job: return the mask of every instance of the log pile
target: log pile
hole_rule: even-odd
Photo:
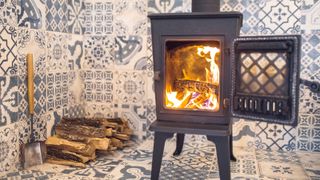
[[[47,150],[47,162],[56,164],[67,165],[78,167],[85,167],[85,163],[92,160],[95,160],[96,156],[96,151],[107,153],[114,150],[123,148],[128,145],[128,142],[133,132],[129,127],[128,122],[119,118],[107,119],[99,119],[77,118],[63,118],[57,125],[55,130],[56,134],[46,140]]]

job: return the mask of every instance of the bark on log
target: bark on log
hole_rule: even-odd
[[[218,88],[216,85],[209,83],[200,81],[188,80],[175,80],[174,83],[174,91],[178,91],[178,92],[186,90],[193,92],[206,93],[212,94],[216,94],[218,90]]]
[[[56,133],[57,136],[61,138],[67,139],[68,140],[81,142],[86,144],[90,144],[94,146],[95,149],[103,150],[107,150],[110,143],[110,139],[106,138],[98,138],[88,137],[76,134],[71,134],[65,131],[59,130],[57,130]]]
[[[77,134],[85,136],[92,137],[102,138],[106,136],[105,129],[106,128],[99,128],[87,126],[79,125],[74,125],[70,123],[60,123],[56,126],[56,130],[60,130],[67,131],[73,134]]]
[[[68,166],[72,166],[77,167],[84,168],[87,166],[84,163],[73,161],[61,159],[54,157],[48,156],[46,160],[46,162],[53,164],[64,165]]]
[[[96,119],[80,118],[63,118],[60,123],[64,124],[68,124],[69,122],[69,124],[78,125],[90,126],[100,128],[98,127],[102,127],[102,123],[101,120]]]
[[[78,142],[71,141],[56,137],[57,136],[52,136],[54,137],[49,137],[46,141],[47,148],[48,147],[55,147],[55,148],[67,150],[73,152],[87,156],[93,156],[93,155],[95,152],[95,148],[91,145]]]
[[[85,163],[89,161],[90,160],[94,160],[95,158],[95,153],[94,155],[90,157],[81,155],[76,153],[65,150],[62,150],[55,147],[48,147],[47,152],[48,155],[54,157],[61,159],[69,160],[79,162]]]

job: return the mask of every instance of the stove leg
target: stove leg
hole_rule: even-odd
[[[172,137],[173,137],[173,133],[155,132],[154,144],[153,151],[152,168],[151,175],[151,180],[158,180],[161,166],[163,153],[164,148],[166,139]]]
[[[179,156],[181,154],[183,147],[184,142],[185,134],[183,134],[177,133],[176,140],[176,149],[174,153],[172,154],[175,156]]]
[[[237,160],[235,156],[234,157],[233,148],[233,138],[232,133],[229,138],[230,146],[230,157],[231,161],[232,161],[236,162]]]
[[[219,170],[219,175],[221,180],[229,180],[231,179],[230,162],[230,140],[230,136],[207,136],[208,140],[212,141],[216,146],[217,155]]]

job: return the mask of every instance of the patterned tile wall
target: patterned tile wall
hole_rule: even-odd
[[[78,114],[80,117],[85,115],[84,107],[81,100],[82,92],[78,90],[82,82],[78,71],[81,67],[84,56],[83,36],[85,29],[84,24],[85,2],[81,0],[5,0],[0,2],[0,114],[0,175],[6,171],[12,171],[21,167],[19,161],[20,150],[19,145],[32,141],[43,140],[49,135],[54,133],[52,129],[61,118],[62,116]],[[26,71],[26,54],[32,53],[34,60],[34,92],[35,112],[32,117],[28,112],[27,80]]]

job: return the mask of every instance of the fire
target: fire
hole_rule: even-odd
[[[220,79],[219,56],[220,51],[217,47],[203,46],[202,45],[190,46],[179,48],[170,54],[171,61],[167,63],[173,66],[179,66],[178,70],[173,68],[169,69],[173,72],[169,72],[166,76],[170,76],[166,83],[166,104],[167,108],[202,109],[215,111],[219,111],[219,103],[218,96]]]

